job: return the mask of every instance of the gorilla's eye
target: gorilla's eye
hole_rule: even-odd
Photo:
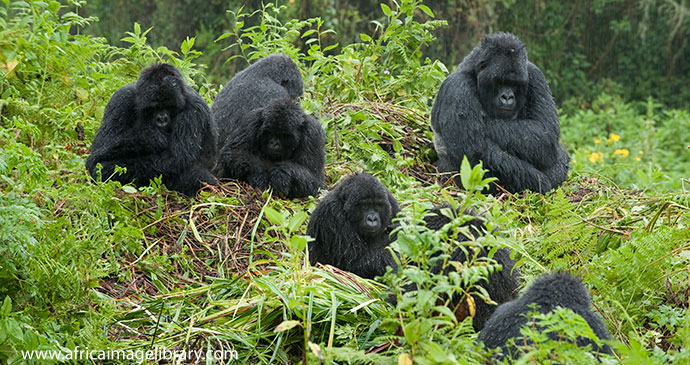
[[[487,62],[483,60],[481,61],[480,61],[478,65],[478,69],[481,70],[485,69],[487,65]]]

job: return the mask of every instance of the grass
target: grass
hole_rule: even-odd
[[[82,19],[58,3],[16,2],[0,8],[0,197],[0,360],[22,364],[21,350],[57,350],[68,353],[76,348],[146,350],[157,348],[223,354],[223,360],[248,363],[336,361],[342,363],[479,363],[487,359],[468,320],[457,319],[432,300],[416,300],[393,306],[381,300],[406,279],[391,273],[379,281],[365,280],[331,267],[310,267],[305,259],[306,222],[319,197],[285,202],[233,180],[203,191],[189,199],[167,191],[157,182],[138,190],[115,182],[93,183],[84,168],[84,161],[108,99],[117,88],[136,79],[139,69],[155,61],[174,63],[210,103],[219,86],[206,83],[191,39],[183,42],[180,51],[149,47],[139,26],[127,35],[130,48],[115,48],[101,39],[73,33],[96,19]],[[421,60],[419,48],[433,41],[430,30],[441,23],[417,23],[412,15],[421,9],[415,1],[402,1],[399,7],[383,10],[389,21],[360,43],[346,46],[337,55],[320,48],[317,38],[325,32],[317,19],[280,24],[271,5],[255,15],[273,31],[240,28],[220,41],[236,42],[242,36],[248,59],[278,51],[292,55],[305,75],[306,95],[301,105],[318,116],[327,133],[327,182],[330,187],[350,172],[363,170],[377,175],[401,203],[405,220],[414,222],[433,204],[446,202],[479,211],[500,232],[481,243],[513,249],[525,285],[542,272],[564,269],[581,276],[593,295],[594,304],[614,336],[617,355],[605,362],[678,363],[690,360],[690,285],[690,195],[687,190],[688,142],[684,133],[690,118],[685,110],[663,110],[651,100],[631,103],[604,93],[595,104],[561,112],[562,140],[573,158],[571,179],[552,193],[488,196],[441,184],[430,162],[434,157],[428,113],[430,104],[447,70],[439,61]],[[446,236],[429,232],[416,224],[406,224],[404,233],[426,247],[449,244]],[[526,348],[539,361],[559,361],[559,343],[549,352]],[[479,263],[467,266],[464,278],[485,276],[490,266]],[[586,360],[588,355],[567,350],[568,359]],[[443,279],[425,272],[427,283],[441,283]],[[423,252],[404,261],[426,262]],[[431,290],[419,292],[419,298],[432,298]],[[296,47],[293,39],[302,39],[305,47]],[[481,175],[475,170],[471,180],[477,183]]]

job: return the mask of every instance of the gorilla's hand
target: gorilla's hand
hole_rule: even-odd
[[[276,194],[280,196],[285,196],[289,195],[290,187],[292,184],[292,177],[290,173],[290,169],[288,165],[283,163],[279,163],[274,165],[274,167],[270,174],[270,184]]]

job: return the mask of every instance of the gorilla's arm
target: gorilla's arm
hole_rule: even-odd
[[[200,182],[214,185],[218,182],[208,167],[212,164],[208,161],[203,161],[203,158],[209,159],[215,152],[216,132],[211,119],[210,110],[205,101],[195,92],[190,87],[185,96],[187,101],[185,108],[173,119],[174,127],[169,146],[157,157],[160,165],[160,171],[164,172],[164,177],[175,176],[175,178],[166,180],[166,185],[176,185],[180,187],[167,186],[174,190],[179,190],[186,194],[191,195],[200,187]]]
[[[520,187],[539,192],[545,192],[551,189],[551,183],[548,177],[533,165],[501,148],[499,143],[490,137],[490,128],[495,127],[481,115],[481,107],[476,90],[476,83],[470,75],[462,72],[455,72],[444,81],[435,100],[432,110],[432,125],[434,132],[434,140],[439,158],[438,166],[440,171],[445,172],[451,171],[455,172],[459,170],[463,155],[466,155],[470,163],[474,165],[482,160],[484,168],[490,171],[490,175],[499,178],[499,184],[503,185],[510,191],[519,190],[513,187]],[[500,171],[500,175],[495,174]]]
[[[383,276],[386,272],[388,265],[392,268],[394,273],[397,269],[397,265],[387,245],[382,245],[378,246],[368,246],[363,250],[362,250],[357,258],[347,270],[365,278],[373,278],[379,276]]]
[[[273,167],[273,163],[260,157],[256,146],[255,135],[262,122],[260,115],[261,110],[257,109],[246,113],[240,122],[236,126],[237,131],[229,136],[220,152],[218,164],[216,172],[218,176],[226,178],[232,178],[246,181],[251,185],[263,189],[268,188],[270,171]]]
[[[491,128],[487,128],[488,136],[495,141],[505,150],[519,158],[527,161],[542,171],[556,164],[561,150],[558,139],[560,134],[560,129],[556,107],[543,73],[532,63],[528,63],[529,80],[525,105],[516,119],[494,119],[488,122]]]
[[[102,166],[101,175],[103,179],[107,179],[114,174],[115,166],[127,167],[127,173],[112,178],[125,184],[133,181],[136,177],[153,178],[151,162],[146,156],[154,155],[165,149],[168,143],[167,138],[161,133],[138,124],[134,100],[135,84],[129,84],[119,89],[114,93],[106,107],[102,124],[93,140],[92,149],[85,165],[93,177],[96,178],[96,166],[99,162]]]
[[[323,187],[325,183],[325,173],[323,167],[325,163],[325,153],[324,148],[326,141],[325,132],[317,120],[313,116],[307,115],[303,128],[300,132],[303,138],[292,159],[276,163],[270,177],[270,184],[277,193],[289,197],[303,197],[317,194],[319,188]]]

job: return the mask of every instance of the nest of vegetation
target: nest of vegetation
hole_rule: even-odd
[[[139,208],[138,216],[145,216],[150,223],[141,229],[145,236],[144,251],[137,256],[126,252],[120,257],[121,271],[118,277],[111,277],[101,282],[101,291],[115,298],[122,298],[133,294],[144,293],[151,296],[160,295],[160,290],[151,280],[151,272],[161,272],[156,279],[170,291],[184,283],[202,284],[206,277],[219,277],[221,269],[225,274],[233,273],[238,276],[251,274],[250,270],[261,270],[259,265],[249,266],[252,243],[256,246],[262,232],[258,221],[266,201],[261,192],[244,183],[233,181],[224,181],[221,185],[203,188],[212,192],[213,201],[202,203],[182,197],[175,193],[164,193],[157,197],[138,193],[134,194]],[[171,259],[161,263],[142,262],[153,252]],[[280,251],[284,249],[280,244],[261,248],[265,251]],[[254,261],[261,260],[263,256],[254,254]]]
[[[430,131],[430,116],[422,111],[404,106],[383,102],[360,102],[343,104],[334,103],[324,112],[333,116],[333,120],[338,120],[346,112],[356,112],[363,111],[378,119],[383,123],[389,124],[393,130],[397,132],[400,137],[394,137],[382,131],[378,133],[381,139],[375,142],[394,159],[398,158],[393,146],[396,138],[400,143],[402,148],[398,156],[405,159],[414,159],[415,163],[413,166],[401,166],[401,172],[419,181],[421,185],[443,184],[443,180],[432,162],[436,157],[431,139],[427,136]],[[341,160],[339,146],[342,131],[338,130],[335,123],[335,138],[329,144],[330,151],[335,154],[337,160]]]

